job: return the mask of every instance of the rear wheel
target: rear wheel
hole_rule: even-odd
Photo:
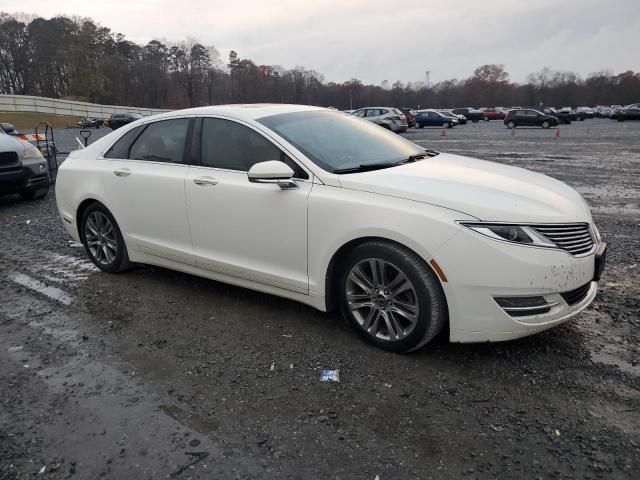
[[[340,308],[345,318],[368,342],[386,350],[397,352],[408,352],[420,348],[436,336],[442,329],[446,322],[446,304],[441,287],[435,275],[422,258],[401,246],[381,241],[376,241],[363,244],[355,248],[346,259],[339,283],[340,293]]]
[[[490,122],[490,118],[486,116],[485,115],[484,120],[488,122],[489,120]]]
[[[82,214],[80,234],[82,242],[90,258],[95,265],[102,270],[109,273],[115,273],[127,270],[131,267],[125,243],[120,230],[112,214],[102,205],[97,202],[87,207]]]

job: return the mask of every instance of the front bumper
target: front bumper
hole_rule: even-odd
[[[50,182],[46,166],[40,167],[40,164],[45,165],[42,161],[32,165],[26,165],[9,168],[0,168],[0,194],[6,194],[17,193],[36,189],[48,186]]]
[[[448,281],[442,285],[448,302],[450,321],[450,341],[455,342],[477,342],[509,340],[526,336],[545,330],[568,320],[586,308],[594,299],[597,291],[595,253],[583,256],[574,256],[562,250],[522,246],[493,240],[463,228],[433,256],[443,270]],[[549,304],[554,304],[547,312],[533,315],[511,316],[496,302],[495,297],[527,297],[540,296]],[[562,294],[582,288],[586,291],[577,302],[568,302]]]

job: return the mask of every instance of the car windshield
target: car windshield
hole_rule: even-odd
[[[326,111],[312,111],[280,114],[259,119],[258,122],[272,130],[296,147],[318,166],[327,171],[334,172],[371,165],[390,164],[408,159],[413,156],[425,155],[424,149],[400,136],[370,122],[353,117]]]

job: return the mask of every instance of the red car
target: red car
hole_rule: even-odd
[[[503,120],[506,116],[506,112],[502,110],[491,108],[489,108],[482,111],[482,114],[485,121],[494,120]]]

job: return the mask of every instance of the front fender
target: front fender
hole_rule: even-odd
[[[390,196],[322,185],[316,185],[309,198],[308,255],[309,289],[314,294],[325,295],[325,279],[332,258],[343,246],[355,240],[370,237],[387,239],[403,245],[412,250],[427,262],[433,258],[433,253],[461,228],[454,221],[472,217],[456,211],[423,203]]]

